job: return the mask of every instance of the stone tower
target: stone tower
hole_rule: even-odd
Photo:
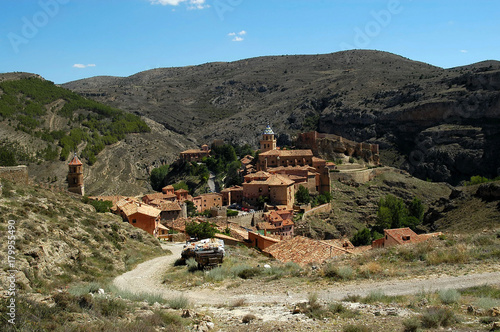
[[[80,161],[75,153],[73,158],[69,164],[68,163],[69,168],[67,180],[68,182],[68,191],[72,192],[77,194],[84,195],[83,171],[83,165],[81,161]]]
[[[263,136],[260,142],[260,151],[262,152],[266,152],[272,150],[276,150],[276,140],[275,135],[273,131],[269,125],[268,125],[265,130],[263,134]]]

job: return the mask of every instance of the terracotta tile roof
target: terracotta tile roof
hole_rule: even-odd
[[[221,191],[222,192],[226,192],[239,191],[243,191],[243,187],[241,186],[232,186],[234,187],[227,188]]]
[[[175,188],[171,185],[170,185],[163,187],[162,190],[172,190]]]
[[[290,226],[294,225],[294,222],[293,221],[289,219],[285,219],[284,221],[283,219],[282,226]]]
[[[279,185],[284,185],[288,186],[294,184],[294,181],[292,180],[287,176],[279,174],[274,174],[266,181],[268,185],[275,185],[281,186]]]
[[[286,262],[294,262],[303,265],[311,263],[321,263],[332,257],[344,254],[348,252],[338,247],[333,246],[321,241],[315,240],[300,236],[293,237],[295,238],[282,241],[263,250],[264,252],[281,261]]]
[[[258,222],[257,225],[257,229],[259,230],[263,230],[274,231],[278,229],[279,228],[273,225],[268,222]]]
[[[311,150],[271,150],[269,151],[260,153],[259,156],[270,156],[291,157],[295,157],[293,156],[300,157],[313,157],[313,154]]]
[[[272,175],[270,173],[263,171],[259,171],[255,173],[251,173],[245,176],[245,180],[247,177],[248,179],[261,178],[268,178]]]
[[[242,239],[238,239],[231,236],[228,236],[224,234],[218,233],[217,233],[213,236],[216,238],[224,240],[240,242],[243,242]]]
[[[182,232],[185,232],[185,226],[187,219],[183,218],[179,218],[179,219],[167,221],[166,224],[167,227],[174,230]]]
[[[324,240],[322,241],[331,245],[349,250],[353,250],[355,248],[348,238],[345,238],[341,239],[336,239]]]
[[[313,162],[326,162],[324,159],[316,157],[313,156],[312,159]]]
[[[74,166],[79,166],[83,165],[82,163],[77,156],[75,152],[74,156],[70,162],[69,165]]]
[[[163,229],[168,231],[170,229],[160,223],[159,225],[158,223],[158,228]]]
[[[147,194],[143,196],[143,200],[146,199],[150,201],[157,199],[162,199],[164,198],[164,194],[162,193],[153,193],[151,194]]]
[[[155,218],[159,216],[161,212],[161,210],[156,208],[155,207],[144,204],[141,204],[141,205],[137,207],[137,213],[144,214],[142,215],[147,215],[151,217],[155,217]]]
[[[159,216],[162,211],[152,206],[147,205],[142,203],[135,202],[127,199],[123,199],[117,203],[117,208],[124,213],[127,217],[136,213],[140,213],[141,214],[150,216],[155,218]]]
[[[252,162],[254,158],[252,156],[248,155],[245,156],[240,160],[243,165],[246,165]]]
[[[210,152],[208,151],[207,151],[199,149],[191,149],[183,151],[179,154],[192,154],[203,153],[207,154]]]
[[[420,238],[419,237],[419,236],[409,228],[401,228],[397,229],[388,229],[384,230],[385,235],[387,235],[393,238],[396,242],[400,244],[407,243],[412,243],[421,242],[424,240]]]
[[[156,199],[156,200],[151,201],[150,204],[158,208],[162,211],[180,211],[182,210],[180,206],[177,202],[173,202],[169,201]]]
[[[174,192],[176,193],[188,193],[188,190],[183,189],[179,189]]]

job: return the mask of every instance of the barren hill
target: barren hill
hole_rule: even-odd
[[[194,138],[200,143],[220,138],[237,143],[256,143],[260,132],[268,122],[279,135],[281,143],[286,145],[299,131],[314,130],[340,135],[352,140],[376,142],[381,145],[383,162],[406,169],[416,176],[455,184],[476,174],[492,177],[498,175],[499,162],[493,147],[500,143],[500,92],[500,61],[487,61],[459,68],[443,69],[385,52],[356,50],[320,55],[272,56],[255,58],[228,63],[209,63],[197,66],[154,69],[126,77],[97,77],[66,83],[65,87],[91,98],[122,109],[149,117],[175,132]]]
[[[19,163],[28,164],[30,176],[34,177],[37,182],[48,182],[53,185],[66,186],[67,162],[73,151],[77,152],[86,164],[84,170],[87,193],[92,195],[101,194],[118,194],[133,195],[148,191],[148,173],[151,168],[174,160],[179,151],[195,145],[183,136],[168,130],[161,125],[152,120],[83,98],[75,93],[57,86],[35,74],[21,73],[0,74],[0,166],[11,166]]]

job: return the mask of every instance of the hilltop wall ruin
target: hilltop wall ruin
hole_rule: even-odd
[[[0,179],[4,179],[21,184],[26,184],[26,186],[29,182],[28,171],[28,167],[23,165],[19,166],[7,167],[0,167]]]
[[[311,149],[315,155],[329,160],[331,157],[341,153],[345,155],[360,158],[371,164],[377,165],[380,163],[379,148],[378,144],[360,143],[349,140],[337,135],[314,132],[303,133],[299,134],[296,143],[297,147],[306,149]]]

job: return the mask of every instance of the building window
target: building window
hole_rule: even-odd
[[[132,223],[136,223],[137,222],[136,219],[132,219]]]
[[[410,236],[404,236],[402,237],[403,241],[409,241],[410,240]]]

